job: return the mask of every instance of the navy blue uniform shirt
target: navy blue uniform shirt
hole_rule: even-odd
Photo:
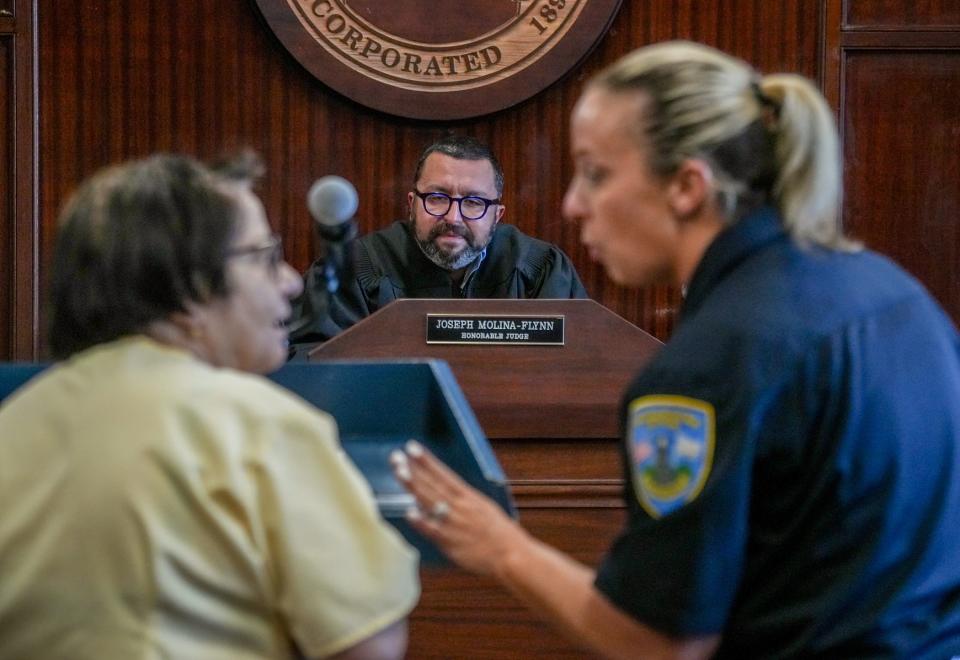
[[[960,340],[953,325],[920,284],[888,260],[868,251],[847,253],[796,245],[785,233],[776,212],[764,208],[724,231],[709,247],[689,285],[681,322],[672,339],[627,390],[622,408],[628,525],[598,570],[597,586],[615,604],[650,626],[672,635],[723,634],[720,657],[871,657],[947,658],[960,653]]]

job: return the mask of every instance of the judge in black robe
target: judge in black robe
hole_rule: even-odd
[[[513,299],[539,298],[550,299],[588,298],[587,294],[569,258],[556,246],[524,234],[511,225],[498,224],[487,247],[468,268],[461,282],[457,283],[448,271],[429,260],[415,239],[409,222],[397,221],[387,227],[358,239],[354,246],[353,276],[342,282],[333,294],[327,292],[323,263],[315,262],[305,274],[305,291],[294,304],[291,338],[293,344],[314,343],[328,339],[398,298],[490,298]]]

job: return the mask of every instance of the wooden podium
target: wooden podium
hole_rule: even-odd
[[[619,402],[626,385],[661,346],[661,342],[592,300],[514,300],[402,299],[392,303],[310,352],[309,361],[435,357],[447,361],[489,440],[505,472],[524,526],[538,537],[586,563],[595,565],[623,525],[622,472],[619,453]],[[422,573],[423,598],[411,617],[409,659],[460,658],[583,658],[589,655],[571,645],[495,583],[454,568],[425,568]],[[506,317],[563,316],[564,323],[563,345],[431,344],[426,341],[427,314]]]

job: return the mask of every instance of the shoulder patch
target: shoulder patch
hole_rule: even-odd
[[[627,447],[634,490],[642,507],[654,518],[660,518],[694,500],[700,493],[711,470],[715,444],[715,414],[713,406],[705,401],[674,395],[647,395],[633,400],[628,407]]]

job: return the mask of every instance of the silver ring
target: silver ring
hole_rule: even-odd
[[[436,501],[430,509],[430,517],[438,523],[441,523],[445,521],[449,515],[450,511],[450,507],[448,503],[444,501]]]

